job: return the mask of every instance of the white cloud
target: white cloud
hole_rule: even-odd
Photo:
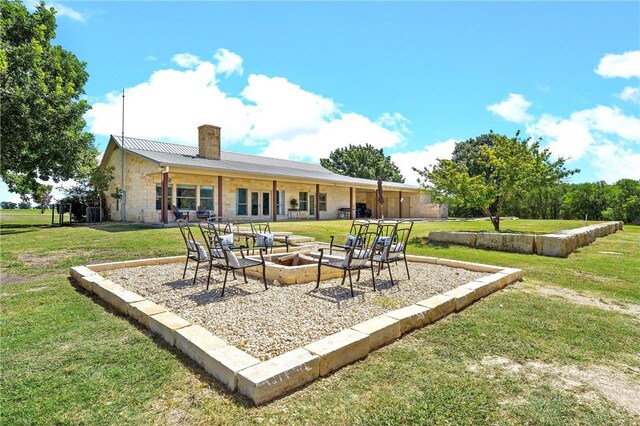
[[[149,80],[127,89],[125,93],[125,133],[131,136],[152,139],[163,139],[178,143],[195,145],[197,141],[197,126],[204,124],[213,124],[222,126],[223,143],[233,143],[243,139],[249,130],[249,123],[246,107],[240,99],[229,97],[216,86],[215,69],[212,63],[202,62],[193,69],[181,70],[166,69],[154,72]],[[86,117],[91,132],[102,135],[120,134],[121,128],[122,100],[120,92],[107,94],[105,102],[94,103],[91,110],[87,112]]]
[[[57,17],[67,17],[73,20],[80,22],[85,22],[86,18],[86,15],[76,10],[58,3],[46,3],[45,7],[53,7],[57,13]],[[25,5],[30,12],[35,10],[40,3],[38,0],[26,0]]]
[[[216,68],[218,73],[224,74],[228,77],[232,74],[236,73],[241,76],[243,72],[242,64],[243,60],[240,56],[235,53],[223,48],[220,49],[213,55],[217,62]]]
[[[535,137],[543,137],[550,151],[559,157],[568,158],[576,160],[582,157],[594,141],[588,127],[583,123],[576,122],[572,120],[563,119],[550,115],[543,115],[537,122],[527,127],[527,132]]]
[[[126,89],[125,122],[125,134],[134,137],[164,140],[191,145],[197,144],[197,126],[207,123],[221,126],[223,149],[234,143],[260,146],[263,154],[274,157],[313,160],[328,156],[332,150],[352,144],[369,143],[378,148],[390,148],[404,141],[407,120],[399,113],[388,113],[374,121],[360,114],[342,112],[333,100],[306,90],[284,78],[251,74],[239,97],[229,96],[219,88],[217,77],[221,74],[236,73],[239,66],[229,67],[221,66],[225,61],[219,61],[217,65],[185,52],[173,57],[174,62],[183,69],[165,69],[154,72],[147,81]],[[105,101],[95,103],[86,116],[91,132],[101,135],[120,134],[122,106],[121,92],[107,94]]]
[[[595,168],[598,180],[604,180],[610,184],[622,178],[640,179],[640,152],[625,148],[616,143],[606,140],[593,148],[593,156],[590,161],[591,166]]]
[[[262,155],[274,157],[297,159],[315,160],[328,157],[332,150],[350,145],[363,145],[367,142],[377,148],[390,148],[400,143],[403,139],[403,135],[398,131],[387,129],[373,122],[360,114],[348,113],[335,118],[323,120],[319,122],[317,127],[305,131],[301,131],[271,140],[263,151]]]
[[[633,103],[639,103],[640,101],[640,87],[631,87],[629,86],[624,88],[622,92],[618,95],[619,98],[625,101]]]
[[[202,60],[195,55],[188,53],[180,53],[173,56],[172,61],[181,67],[186,68],[193,68],[197,66],[202,63]]]
[[[156,61],[159,59],[156,56],[152,55],[147,55],[145,58],[145,60],[150,61]]]
[[[526,100],[522,95],[518,94],[510,93],[507,99],[496,104],[488,105],[487,110],[505,119],[505,120],[517,123],[526,123],[532,120],[534,118],[526,112],[532,103]]]
[[[436,164],[436,160],[441,159],[451,159],[452,154],[455,147],[456,139],[450,139],[442,142],[437,142],[431,145],[424,146],[424,150],[391,154],[391,159],[399,168],[402,174],[405,178],[405,183],[410,184],[417,184],[417,180],[419,176],[412,168],[415,167],[420,170],[426,167],[430,167]]]
[[[68,17],[73,20],[81,22],[85,22],[85,15],[69,7],[56,3],[49,4],[56,9],[58,16],[64,16]]]
[[[571,115],[571,120],[575,122],[583,124],[592,131],[602,133],[618,136],[623,139],[640,143],[640,119],[623,114],[619,108],[614,108],[600,105],[594,108],[576,112]]]
[[[606,78],[613,78],[618,77],[623,78],[640,77],[640,51],[628,51],[620,55],[616,54],[606,54],[600,61],[598,66],[595,70],[596,73]]]

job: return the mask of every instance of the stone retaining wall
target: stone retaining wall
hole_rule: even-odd
[[[578,249],[594,242],[596,238],[605,236],[623,229],[623,222],[606,222],[568,230],[564,230],[554,233],[538,235],[534,234],[519,234],[505,233],[432,231],[429,235],[429,242],[464,245],[476,248],[492,250],[528,254],[534,254],[556,257],[566,257]]]
[[[501,289],[512,282],[522,279],[523,270],[438,258],[407,255],[409,261],[444,265],[452,267],[485,272],[489,274],[447,292],[383,314],[299,348],[262,362],[249,354],[217,337],[203,327],[193,324],[137,294],[127,290],[98,274],[100,271],[185,261],[185,256],[138,260],[72,267],[69,273],[78,284],[159,335],[170,345],[178,348],[231,390],[245,395],[256,404],[266,403],[320,377],[325,376],[346,365],[364,358],[372,351],[399,338],[403,334],[417,328],[423,327],[453,312],[460,311],[475,301]]]

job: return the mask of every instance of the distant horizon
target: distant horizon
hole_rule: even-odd
[[[437,158],[449,158],[456,143],[492,131],[512,137],[519,128],[522,137],[543,138],[542,147],[569,160],[566,167],[582,170],[567,181],[574,183],[605,181],[611,184],[622,178],[640,179],[640,4],[636,2],[472,2],[225,3],[213,2],[174,3],[76,1],[53,4],[57,11],[57,43],[87,63],[86,99],[93,107],[86,115],[86,130],[94,134],[97,148],[104,152],[110,134],[121,135],[121,95],[125,89],[125,136],[197,146],[197,126],[208,123],[222,127],[222,150],[316,163],[337,148],[368,143],[383,150],[399,167],[408,184],[416,184],[413,169],[433,165]],[[20,200],[0,182],[1,201]]]

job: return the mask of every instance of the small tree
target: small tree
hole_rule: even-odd
[[[22,201],[18,204],[18,208],[21,209],[30,209],[32,208],[31,203],[32,202],[26,201]]]
[[[579,170],[567,170],[564,166],[565,160],[561,158],[554,162],[550,161],[550,153],[547,149],[540,150],[539,141],[533,142],[529,139],[524,140],[519,138],[519,132],[512,138],[492,133],[457,144],[456,149],[459,153],[464,153],[450,160],[440,160],[430,171],[427,167],[422,170],[414,169],[421,177],[419,181],[422,186],[431,190],[435,201],[452,202],[461,207],[481,209],[490,219],[496,231],[500,231],[500,217],[505,203],[536,187],[543,187],[555,184]],[[460,144],[466,145],[459,149]]]
[[[343,175],[373,180],[379,179],[386,181],[404,183],[404,179],[398,167],[391,161],[390,157],[384,155],[383,149],[377,149],[369,144],[355,146],[351,145],[345,148],[340,148],[330,153],[329,159],[320,159],[320,164],[324,167],[336,173]]]
[[[14,202],[7,201],[3,201],[1,202],[0,203],[0,208],[5,209],[15,209],[17,208],[17,204]]]
[[[36,188],[32,194],[33,201],[36,203],[42,215],[51,203],[53,197],[51,193],[53,187],[52,185],[38,184]]]

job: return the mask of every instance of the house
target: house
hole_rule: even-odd
[[[174,221],[174,216],[169,209],[172,204],[184,211],[194,211],[201,204],[219,216],[234,219],[286,220],[291,219],[335,219],[343,216],[345,211],[362,213],[370,208],[372,217],[411,218],[447,217],[447,206],[432,203],[429,194],[412,185],[389,182],[383,182],[384,205],[379,209],[376,201],[377,181],[338,175],[316,164],[221,151],[221,128],[213,125],[198,126],[198,147],[126,137],[111,136],[100,167],[114,166],[115,178],[108,193],[113,194],[124,188],[123,200],[109,196],[108,207],[112,220],[122,220],[123,212],[126,221],[139,221],[157,223]],[[297,209],[292,209],[291,199],[297,199]]]

